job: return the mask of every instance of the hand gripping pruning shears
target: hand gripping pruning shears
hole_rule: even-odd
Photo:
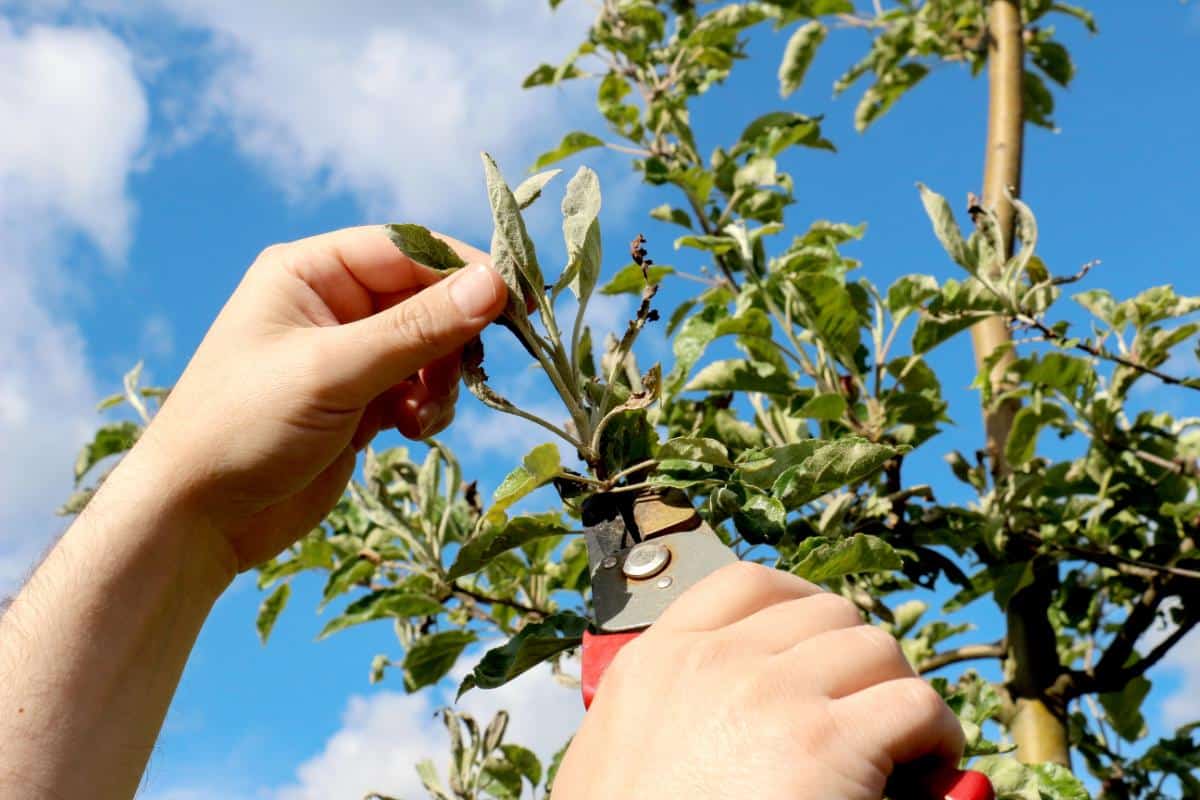
[[[619,649],[651,625],[672,601],[701,579],[737,558],[695,510],[687,496],[677,489],[636,493],[609,493],[592,496],[584,505],[583,518],[592,589],[594,630],[584,632],[582,648],[582,691],[585,708],[591,705],[604,673]],[[904,787],[915,797],[925,800],[994,800],[994,790],[985,774],[969,770],[941,770],[910,782]]]

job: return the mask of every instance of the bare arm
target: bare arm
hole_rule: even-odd
[[[412,436],[431,435],[450,421],[456,396],[458,349],[498,313],[504,302],[504,285],[488,266],[472,269],[434,286],[437,275],[405,259],[378,229],[355,229],[270,249],[256,262],[218,319],[159,415],[0,618],[0,795],[6,798],[132,798],[193,643],[212,605],[238,572],[270,557],[315,526],[341,494],[354,467],[356,451],[382,428],[395,426]],[[479,261],[484,255],[456,243],[462,256]]]

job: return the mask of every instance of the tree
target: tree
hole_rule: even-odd
[[[1186,394],[1200,389],[1200,379],[1172,373],[1171,357],[1197,342],[1199,301],[1159,285],[1122,301],[1097,288],[1070,298],[1092,317],[1087,328],[1063,321],[1062,290],[1085,279],[1089,267],[1057,274],[1037,256],[1037,218],[1019,196],[1024,125],[1050,125],[1054,99],[1045,82],[1067,85],[1074,67],[1046,21],[1067,15],[1095,29],[1088,11],[1043,0],[910,0],[860,13],[849,0],[780,0],[709,5],[680,0],[603,0],[585,42],[565,63],[534,69],[526,87],[594,79],[606,134],[572,131],[537,161],[536,170],[594,147],[617,148],[667,201],[650,215],[683,229],[674,246],[698,271],[655,264],[641,235],[630,246],[630,262],[601,285],[600,186],[585,166],[567,184],[562,206],[568,262],[558,274],[543,271],[520,212],[544,194],[559,170],[539,172],[511,190],[490,157],[483,161],[495,226],[491,256],[511,289],[503,324],[515,335],[563,403],[561,418],[547,419],[520,408],[487,382],[482,345],[466,356],[464,382],[484,404],[539,424],[579,454],[582,468],[565,464],[554,442],[531,450],[485,504],[447,448],[433,441],[419,465],[402,448],[368,455],[361,476],[319,529],[259,571],[265,597],[257,624],[264,640],[289,597],[289,577],[307,569],[328,573],[323,604],[350,593],[355,597],[321,634],[380,619],[393,620],[403,657],[377,656],[370,669],[373,682],[394,667],[409,692],[437,683],[480,638],[507,637],[475,666],[459,691],[494,688],[544,660],[558,665],[586,626],[587,568],[582,542],[568,535],[584,499],[594,492],[684,488],[740,555],[791,570],[855,601],[866,617],[890,630],[925,675],[978,659],[1003,663],[1003,679],[993,682],[970,670],[932,679],[964,722],[975,767],[990,773],[1002,797],[1084,798],[1086,791],[1068,767],[1087,769],[1106,798],[1192,796],[1200,791],[1194,723],[1150,744],[1141,710],[1154,665],[1199,622],[1200,420],[1131,408],[1130,389],[1149,381]],[[866,29],[871,35],[868,53],[836,83],[840,92],[869,77],[854,117],[864,130],[942,62],[988,73],[989,130],[982,196],[968,204],[969,235],[945,198],[922,185],[918,194],[958,277],[904,276],[884,291],[850,271],[859,266],[840,249],[865,233],[861,226],[818,220],[798,228],[793,217],[794,181],[780,164],[809,148],[832,149],[816,116],[775,109],[751,118],[738,139],[703,153],[689,111],[710,88],[726,80],[770,23],[789,34],[778,77],[785,98],[800,85],[817,50],[834,28]],[[969,503],[948,502],[904,471],[909,452],[933,447],[950,410],[925,355],[968,330],[974,340],[986,435],[974,457],[947,452],[950,470],[975,496]],[[433,797],[511,797],[543,778],[536,757],[479,730],[473,721],[446,714],[456,742],[446,791],[429,764],[420,771]],[[141,418],[104,427],[79,459],[76,477],[130,445],[149,415],[134,372],[122,393]],[[583,313],[595,291],[638,296],[638,310],[626,329],[606,337],[598,363]],[[434,268],[450,271],[463,265],[419,225],[390,226],[396,245]],[[975,641],[946,615],[991,602],[1005,615],[1007,632],[1001,641]],[[672,364],[640,368],[635,344],[647,325],[663,325],[672,341]],[[660,283],[682,279],[697,292],[660,319],[654,302]],[[551,484],[561,508],[545,514],[512,514],[514,503]],[[705,355],[721,339],[738,348],[733,359]],[[569,292],[577,301],[573,320],[555,300]],[[931,615],[928,602],[949,590],[951,599]]]

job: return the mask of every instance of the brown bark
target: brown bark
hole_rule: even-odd
[[[1063,706],[1048,701],[1048,691],[1061,672],[1054,632],[1046,617],[1050,597],[1057,584],[1057,566],[1052,562],[1038,567],[1032,584],[1014,595],[1006,609],[1007,639],[1009,649],[1008,688],[1015,704],[1009,724],[1019,759],[1027,763],[1050,761],[1069,766],[1070,750]],[[989,103],[983,191],[983,204],[995,210],[1009,250],[1013,245],[1014,210],[1005,192],[1020,193],[1024,124],[1022,88],[1024,70],[1023,27],[1019,0],[993,0],[988,5],[989,50],[988,65]],[[1003,452],[1019,405],[1009,401],[984,410],[987,445],[995,478],[1000,479],[1009,472]],[[1011,341],[1011,333],[1002,317],[986,318],[971,329],[977,368],[998,348]],[[1015,356],[1009,351],[994,367],[989,377],[995,390],[999,388],[1005,372]]]

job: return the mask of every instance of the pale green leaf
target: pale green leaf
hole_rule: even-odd
[[[778,73],[781,95],[786,98],[800,87],[817,50],[826,37],[827,27],[816,19],[796,28],[787,43]]]

